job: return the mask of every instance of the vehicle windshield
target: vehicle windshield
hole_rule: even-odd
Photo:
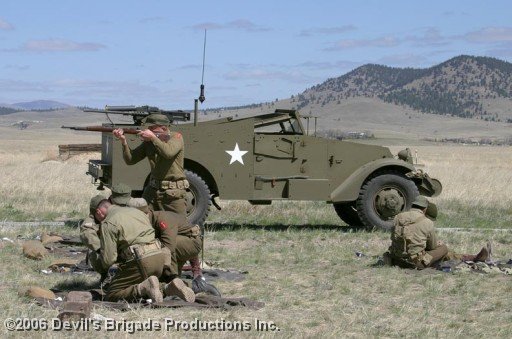
[[[290,134],[302,135],[303,133],[301,126],[299,122],[296,118],[287,116],[288,117],[278,119],[274,119],[267,121],[262,121],[255,124],[255,132],[260,133],[275,133],[291,135]]]

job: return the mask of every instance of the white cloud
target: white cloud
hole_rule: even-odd
[[[327,35],[342,34],[351,31],[356,30],[356,27],[353,25],[343,25],[345,26],[333,27],[319,27],[302,30],[299,34],[299,36],[306,37],[308,37],[314,35]]]
[[[161,16],[155,16],[151,17],[146,17],[139,20],[139,23],[144,23],[142,24],[157,22],[161,22],[166,21],[166,18],[165,18]]]
[[[49,39],[45,40],[32,40],[28,41],[24,44],[18,49],[15,51],[40,52],[53,52],[86,51],[97,51],[106,48],[106,46],[102,44],[86,42],[83,43],[60,39]]]
[[[270,28],[258,25],[249,20],[243,19],[238,19],[225,23],[220,23],[206,22],[195,25],[191,27],[194,30],[236,30],[250,32],[259,32],[270,31]]]
[[[14,28],[14,26],[8,22],[0,18],[0,30],[13,30]]]
[[[392,47],[396,46],[400,44],[400,40],[394,37],[388,36],[372,39],[346,39],[336,42],[330,47],[323,50],[328,51],[337,51],[347,49],[359,48],[372,47]]]
[[[482,43],[512,42],[512,27],[488,27],[475,31],[469,32],[462,36],[463,39],[469,42]]]

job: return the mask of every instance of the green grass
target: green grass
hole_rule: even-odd
[[[214,262],[223,267],[249,271],[245,280],[240,282],[219,281],[215,283],[225,296],[246,297],[265,302],[266,306],[258,311],[242,308],[226,311],[216,310],[173,309],[159,310],[138,309],[123,313],[97,307],[94,312],[111,318],[143,321],[148,319],[159,320],[170,317],[176,320],[192,321],[196,318],[205,321],[224,319],[228,321],[273,321],[280,329],[280,334],[289,337],[301,336],[370,337],[422,337],[429,336],[452,337],[509,337],[512,330],[512,299],[508,297],[512,291],[510,276],[469,273],[450,274],[438,272],[430,273],[387,267],[373,267],[378,258],[389,246],[389,234],[381,232],[355,232],[330,221],[330,215],[313,227],[292,226],[292,222],[280,219],[276,221],[255,217],[247,223],[232,220],[221,213],[213,215],[212,228],[206,235],[206,259]],[[14,244],[0,242],[0,302],[3,306],[0,317],[36,317],[53,318],[59,312],[36,306],[29,300],[17,294],[18,289],[34,284],[48,288],[58,287],[67,289],[94,285],[98,278],[85,276],[42,275],[39,270],[47,267],[53,256],[38,262],[24,258],[21,254],[21,240]],[[474,253],[489,239],[494,241],[495,258],[507,258],[510,254],[510,232],[482,231],[440,232],[440,236],[455,251]],[[75,236],[78,230],[68,227],[37,229],[23,227],[14,229],[0,229],[0,236],[14,239],[18,236],[32,238],[44,231],[54,230]],[[108,333],[109,336],[124,337],[126,333]],[[93,332],[79,334],[86,337],[98,336]],[[223,332],[213,332],[212,336],[225,336]],[[356,257],[355,252],[362,252],[366,256]],[[266,335],[252,331],[251,335]],[[143,336],[154,336],[146,332]],[[289,213],[299,213],[292,209]]]

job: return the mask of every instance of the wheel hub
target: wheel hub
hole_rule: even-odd
[[[375,206],[378,213],[383,219],[388,219],[392,217],[401,212],[405,203],[405,200],[402,194],[397,189],[393,188],[385,188],[380,191],[376,196],[375,202]]]

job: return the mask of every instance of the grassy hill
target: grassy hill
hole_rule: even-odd
[[[498,59],[486,57],[458,56],[440,64],[426,69],[398,68],[370,64],[362,66],[340,77],[329,79],[323,83],[315,86],[298,95],[296,101],[298,110],[314,103],[324,105],[334,102],[338,103],[349,98],[358,97],[378,98],[386,102],[409,107],[420,112],[469,118],[477,118],[489,121],[506,121],[511,118],[509,114],[504,114],[500,117],[497,111],[484,104],[483,100],[489,100],[503,98],[508,99],[512,98],[512,64]]]
[[[399,139],[444,138],[489,138],[506,139],[512,137],[512,64],[501,60],[485,57],[459,56],[427,69],[397,68],[371,64],[362,66],[342,76],[329,79],[287,99],[241,107],[224,108],[206,111],[207,119],[228,116],[240,117],[264,113],[278,108],[297,109],[304,115],[312,115],[317,117],[318,129],[323,130],[356,131],[371,131],[378,137]]]

